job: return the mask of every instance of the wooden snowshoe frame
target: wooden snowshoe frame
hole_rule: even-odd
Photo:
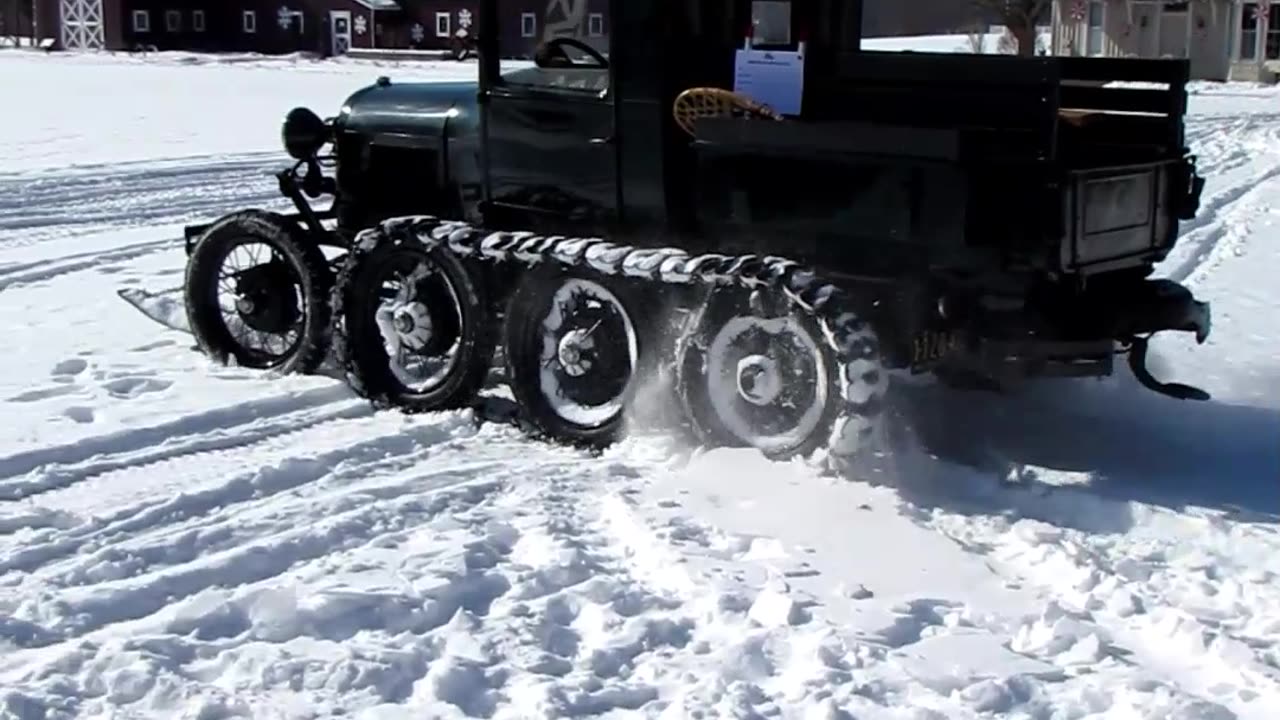
[[[708,118],[755,118],[782,121],[783,117],[771,108],[744,95],[720,88],[712,87],[694,87],[683,91],[675,99],[672,109],[673,116],[677,124],[692,137],[697,138],[695,124],[698,120]]]

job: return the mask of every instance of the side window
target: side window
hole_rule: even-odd
[[[539,12],[528,12],[528,5],[500,11],[499,56],[502,60],[499,84],[508,86],[552,89],[597,96],[608,89],[610,76],[608,65],[609,41],[608,0],[541,0],[545,4]]]

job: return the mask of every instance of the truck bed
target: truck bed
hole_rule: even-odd
[[[1092,274],[1139,267],[1162,259],[1175,240],[1188,178],[1183,133],[1187,72],[1186,62],[865,52],[842,57],[837,72],[821,73],[821,61],[807,69],[804,106],[799,121],[779,123],[705,119],[698,124],[697,152],[705,222],[729,227],[742,237],[789,234],[796,250],[851,267],[870,268],[877,259],[894,258],[895,267],[907,266],[913,253],[937,263],[950,251],[992,250],[1020,266],[1058,273]],[[834,242],[842,234],[857,241]]]
[[[816,59],[806,75],[804,119],[816,121],[850,121],[897,126],[953,129],[960,132],[960,161],[967,163],[1052,163],[1066,168],[1089,169],[1103,163],[1129,163],[1181,157],[1185,148],[1182,127],[1190,65],[1186,61],[1063,57],[1022,58],[1009,56],[863,51]]]

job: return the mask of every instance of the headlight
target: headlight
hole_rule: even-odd
[[[295,159],[304,160],[311,158],[328,142],[330,133],[329,127],[318,115],[306,108],[300,107],[292,110],[287,115],[282,127],[282,140],[287,153]]]

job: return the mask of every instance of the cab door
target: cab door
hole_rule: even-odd
[[[608,38],[600,13],[586,13],[587,0],[551,2],[545,13],[504,14],[494,18],[499,27],[495,35],[497,57],[536,56],[530,61],[484,62],[480,101],[483,128],[486,183],[485,220],[501,226],[535,229],[558,228],[558,232],[603,233],[620,221],[621,200],[612,69],[608,61]],[[571,22],[580,14],[581,24]]]

